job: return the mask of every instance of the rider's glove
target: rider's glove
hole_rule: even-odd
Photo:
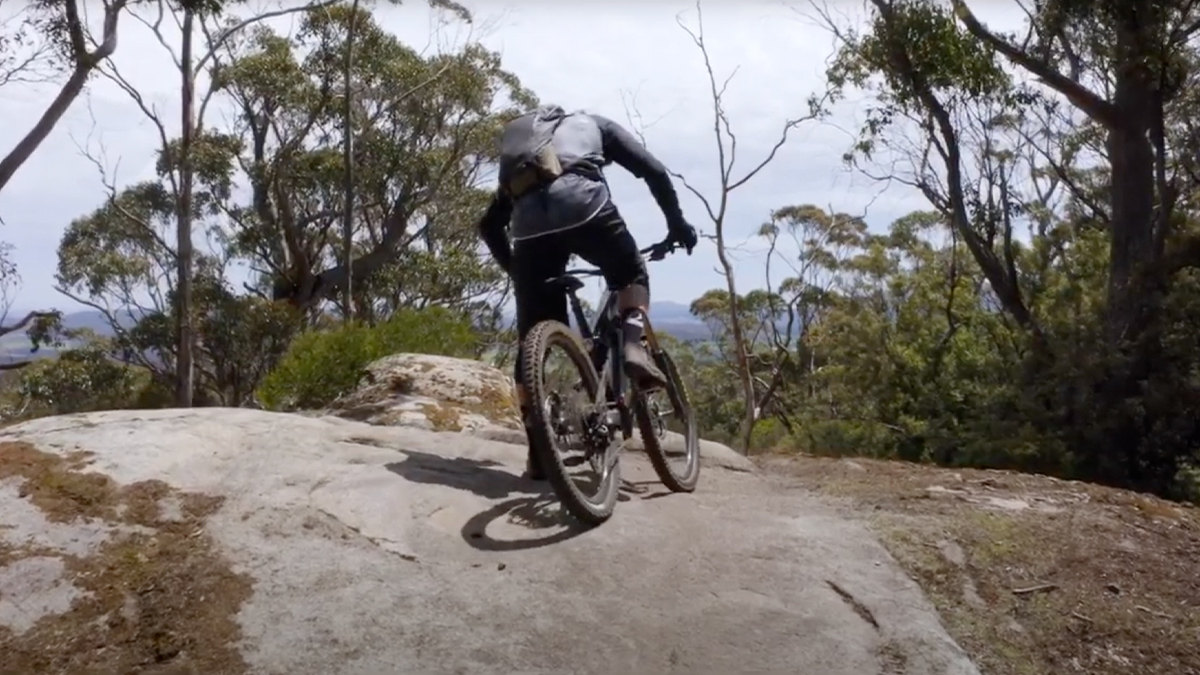
[[[689,255],[698,242],[698,237],[696,229],[688,223],[682,219],[669,225],[669,236],[670,240],[684,247]]]

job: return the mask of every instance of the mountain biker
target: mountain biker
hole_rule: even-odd
[[[690,255],[698,240],[696,231],[684,218],[667,169],[631,133],[607,117],[581,112],[567,113],[559,105],[544,105],[507,123],[500,139],[499,186],[477,227],[494,259],[513,279],[519,341],[540,321],[550,319],[568,323],[567,299],[561,290],[548,287],[545,280],[563,274],[572,253],[600,269],[609,287],[615,291],[623,323],[625,370],[630,378],[646,387],[666,384],[666,379],[642,344],[643,317],[649,315],[649,277],[638,248],[612,198],[601,167],[614,162],[645,181],[667,220],[668,241],[682,245]],[[527,475],[534,480],[545,480],[533,446],[527,393],[521,383],[521,360],[519,352],[514,375],[529,448]]]

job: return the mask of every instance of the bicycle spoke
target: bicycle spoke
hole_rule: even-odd
[[[612,464],[604,461],[605,453],[596,447],[595,428],[596,409],[595,400],[581,383],[579,369],[569,353],[558,344],[548,345],[542,367],[544,390],[547,395],[547,418],[554,421],[556,436],[555,451],[562,467],[565,479],[573,483],[583,498],[590,501],[603,498],[600,494],[611,473]]]
[[[666,353],[661,350],[655,353],[655,358],[668,380],[668,386],[640,393],[640,403],[635,411],[644,447],[659,477],[671,490],[687,492],[694,489],[699,473],[699,441],[697,424],[674,364]]]

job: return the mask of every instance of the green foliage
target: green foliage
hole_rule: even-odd
[[[112,359],[110,344],[102,340],[95,340],[81,347],[64,351],[55,359],[36,362],[22,371],[17,389],[19,394],[26,399],[34,410],[50,414],[63,414],[130,407],[134,400],[141,378],[134,368]]]
[[[681,342],[668,335],[659,334],[659,339],[670,354],[683,378],[688,389],[692,406],[698,419],[705,438],[724,443],[734,443],[738,433],[741,417],[739,386],[725,354],[721,351],[724,343],[720,341],[694,342]]]
[[[218,90],[236,105],[242,148],[228,147],[245,171],[253,196],[248,204],[230,205],[231,220],[219,230],[229,253],[264,272],[261,283],[302,307],[334,296],[334,284],[320,284],[320,274],[343,262],[344,165],[341,149],[346,133],[351,133],[356,155],[353,163],[356,207],[350,233],[352,254],[359,259],[353,283],[356,316],[372,322],[401,307],[461,303],[490,299],[504,284],[496,267],[479,264],[472,224],[486,204],[487,194],[481,187],[484,170],[496,153],[495,138],[505,117],[537,100],[501,64],[499,55],[476,44],[428,57],[389,34],[365,8],[356,13],[346,4],[307,13],[295,36],[288,39],[262,28],[241,43],[213,77]],[[347,93],[343,72],[346,38],[354,21],[355,58]],[[348,127],[343,106],[348,93],[353,98]]]
[[[31,352],[36,352],[44,345],[59,345],[62,331],[62,315],[59,310],[40,313],[34,317],[26,332],[31,342]]]
[[[874,162],[878,176],[916,186],[936,212],[896,222],[887,236],[865,236],[835,269],[836,280],[792,355],[773,354],[766,364],[803,364],[788,376],[773,414],[793,424],[793,446],[821,452],[861,452],[908,459],[1042,471],[1177,496],[1187,494],[1200,459],[1196,335],[1200,325],[1200,290],[1193,272],[1200,267],[1196,111],[1195,85],[1200,79],[1200,8],[1189,2],[1162,2],[1130,13],[1128,3],[1051,0],[1033,5],[1016,35],[991,31],[962,0],[870,0],[868,25],[861,31],[836,28],[842,46],[827,75],[836,96],[853,87],[867,93],[866,120],[846,159],[860,166]],[[934,234],[951,233],[952,242],[931,242]]]
[[[867,108],[867,114],[855,151],[870,158],[892,127],[906,117],[927,127],[933,122],[926,117],[932,102],[952,110],[961,104],[984,105],[992,101],[1016,101],[1011,76],[1003,69],[994,50],[975,39],[959,24],[948,7],[932,0],[902,0],[884,3],[873,14],[868,29],[860,34],[851,30],[842,36],[843,45],[826,71],[829,87],[835,100],[843,96],[848,88],[868,88],[876,93],[876,101]],[[1026,98],[1019,101],[1027,106],[1030,101]]]
[[[285,37],[254,21],[225,35],[224,46],[205,61],[212,87],[196,97],[232,104],[233,120],[206,119],[190,145],[194,232],[207,234],[207,250],[197,241],[193,269],[192,327],[195,338],[195,403],[244,406],[287,348],[292,336],[324,314],[337,293],[343,257],[344,163],[340,147],[347,133],[353,134],[356,195],[352,233],[354,316],[372,326],[405,309],[441,306],[467,315],[479,326],[494,324],[492,308],[504,299],[508,288],[498,267],[482,263],[473,223],[487,203],[481,174],[495,151],[495,134],[508,106],[525,106],[535,99],[501,66],[499,55],[473,44],[427,57],[382,28],[365,2],[356,12],[348,2],[298,12],[299,30]],[[100,208],[71,222],[60,243],[57,282],[67,296],[106,311],[116,336],[115,349],[150,372],[152,383],[143,396],[148,403],[173,387],[177,345],[176,244],[181,150],[179,138],[164,138],[157,152],[154,178],[119,189]],[[238,263],[254,270],[248,290],[229,282],[227,270]],[[343,72],[348,29],[354,21],[354,59],[348,91]],[[209,14],[246,9],[243,2],[217,2],[194,8]],[[228,29],[243,24],[230,13],[207,19]],[[354,99],[349,126],[342,115],[347,94]],[[439,4],[466,19],[452,2]]]
[[[802,259],[820,262],[821,270],[792,263],[799,276],[778,281],[779,293],[751,292],[744,299],[744,325],[754,338],[752,360],[764,411],[751,440],[758,447],[836,455],[862,455],[948,465],[1017,469],[1133,487],[1181,498],[1196,494],[1195,478],[1200,459],[1200,356],[1193,347],[1200,324],[1200,272],[1181,276],[1143,339],[1114,354],[1104,348],[1101,318],[1105,294],[1107,249],[1102,231],[1066,228],[1056,231],[1053,255],[1034,247],[1016,249],[1014,264],[1030,291],[1029,299],[1043,332],[1039,339],[1014,322],[999,306],[967,247],[953,240],[937,241],[946,225],[935,213],[914,213],[897,220],[888,233],[824,237],[834,219],[808,211],[815,228],[806,233]],[[690,388],[705,436],[722,440],[734,438],[742,413],[735,383],[730,379],[725,292],[709,291],[693,304],[693,312],[714,326],[714,342],[668,345]],[[767,297],[788,308],[788,312],[762,311]],[[776,373],[781,373],[773,398],[763,396]]]
[[[251,402],[256,388],[287,350],[300,325],[298,312],[285,303],[273,302],[252,296],[234,295],[226,285],[209,278],[197,286],[194,302],[200,314],[195,324],[202,341],[199,350],[199,388],[221,405],[238,406]]]
[[[463,357],[474,356],[478,338],[466,317],[440,307],[432,307],[420,310],[402,310],[375,326],[356,323],[323,330],[311,330],[296,337],[279,363],[262,382],[257,394],[262,406],[274,410],[316,409],[328,404],[357,385],[366,366],[373,361],[394,353],[411,352]]]
[[[901,107],[917,107],[920,87],[929,87],[936,91],[960,90],[969,98],[997,94],[1009,84],[1009,78],[1000,66],[993,50],[982,45],[958,24],[951,10],[943,4],[927,0],[909,0],[888,3],[874,15],[868,30],[861,35],[851,35],[831,66],[828,75],[830,83],[837,91],[849,84],[860,86],[868,85],[872,77],[880,77],[892,100]]]

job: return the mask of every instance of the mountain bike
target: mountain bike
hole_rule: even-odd
[[[625,375],[622,324],[614,290],[606,288],[593,322],[589,323],[577,294],[585,285],[581,277],[600,276],[599,269],[570,269],[545,283],[566,294],[578,331],[556,320],[544,320],[532,327],[521,345],[523,360],[522,380],[530,398],[530,429],[536,456],[559,500],[575,518],[589,525],[598,525],[612,517],[620,487],[620,456],[636,422],[646,454],[661,482],[672,492],[693,492],[700,473],[698,428],[684,385],[673,360],[660,343],[647,316],[644,320],[644,345],[667,380],[667,385],[643,391]],[[669,239],[639,251],[646,259],[657,262],[676,249]],[[591,468],[592,477],[578,482],[569,472],[576,467]],[[558,349],[567,357],[563,366],[547,365],[552,352]],[[669,442],[674,435],[680,436],[682,449]]]

